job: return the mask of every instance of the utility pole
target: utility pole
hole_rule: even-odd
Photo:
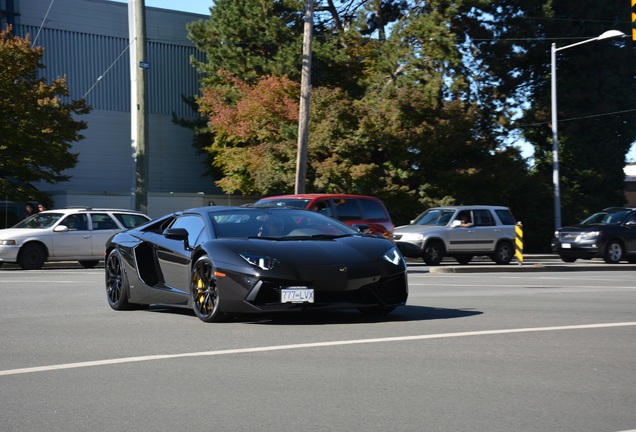
[[[145,76],[149,64],[146,60],[145,0],[129,0],[128,6],[129,20],[129,37],[134,43],[130,50],[131,107],[131,146],[133,162],[131,191],[132,195],[132,208],[147,213],[148,195],[148,178],[149,164],[147,144],[148,129],[147,116],[147,100]]]
[[[301,85],[301,91],[299,113],[298,142],[295,193],[305,193],[306,189],[307,154],[309,117],[311,81],[311,76],[313,25],[313,0],[307,0],[306,4],[304,30],[303,47]]]

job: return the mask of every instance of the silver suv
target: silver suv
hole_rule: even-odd
[[[18,263],[22,269],[39,269],[48,261],[63,261],[78,260],[83,267],[91,268],[97,265],[99,261],[104,259],[106,241],[115,233],[141,225],[152,219],[141,212],[128,210],[97,208],[68,208],[64,209],[44,211],[28,217],[11,228],[0,230],[0,263]]]
[[[474,256],[489,256],[496,264],[509,264],[514,255],[515,226],[516,222],[514,216],[507,207],[497,206],[475,205],[473,206],[451,206],[430,208],[421,214],[408,225],[397,227],[394,233],[394,240],[404,256],[412,258],[422,258],[427,265],[438,265],[445,256],[453,257],[461,264],[468,264]]]

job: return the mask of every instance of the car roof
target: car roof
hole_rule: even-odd
[[[40,212],[38,214],[56,213],[60,213],[69,214],[78,213],[88,211],[111,212],[134,214],[145,215],[144,213],[139,211],[133,210],[124,209],[106,208],[78,207],[67,207],[65,208],[55,209],[51,209]]]
[[[261,200],[278,199],[287,199],[294,198],[305,199],[328,198],[362,198],[367,199],[369,198],[374,199],[378,199],[373,196],[354,194],[338,194],[316,193],[307,193],[305,194],[289,194],[283,195],[269,196],[261,198]]]

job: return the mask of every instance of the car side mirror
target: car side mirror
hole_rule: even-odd
[[[189,235],[186,229],[182,228],[168,228],[163,231],[163,236],[168,239],[175,240],[179,240],[184,242],[184,246],[186,250],[190,249],[188,242]]]
[[[69,230],[69,228],[65,225],[58,225],[52,230],[55,232],[68,232]]]
[[[629,227],[633,227],[636,226],[636,221],[630,221],[625,223],[625,226]]]
[[[459,220],[455,220],[451,223],[451,227],[460,227],[462,224],[463,223]]]

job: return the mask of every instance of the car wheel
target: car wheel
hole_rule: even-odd
[[[618,241],[612,239],[607,245],[605,253],[603,258],[605,262],[611,264],[615,264],[619,263],[623,256],[624,252],[622,244]]]
[[[513,257],[513,249],[512,244],[506,241],[502,241],[497,245],[493,256],[492,257],[493,261],[497,264],[506,265],[510,263]]]
[[[221,321],[225,318],[224,314],[220,311],[221,299],[216,278],[213,264],[208,256],[201,256],[195,263],[192,269],[190,287],[192,299],[192,305],[196,315],[201,320],[208,323]]]
[[[577,258],[572,256],[566,255],[561,254],[560,257],[562,261],[568,263],[572,263],[576,261],[577,259]]]
[[[128,310],[132,308],[128,301],[129,285],[123,266],[121,254],[116,248],[108,256],[105,265],[105,282],[108,301],[111,308],[115,310]]]
[[[423,253],[423,259],[426,264],[432,266],[439,265],[443,259],[444,253],[444,247],[438,242],[434,241],[428,243],[425,247]]]
[[[469,264],[473,257],[472,255],[461,255],[456,257],[457,262],[462,265],[466,265]]]
[[[22,247],[19,253],[17,261],[21,268],[25,270],[31,270],[38,269],[42,268],[45,262],[46,258],[46,251],[41,245],[33,243],[28,243]]]
[[[90,269],[90,268],[94,268],[99,262],[100,261],[79,261],[79,262],[82,267]]]

